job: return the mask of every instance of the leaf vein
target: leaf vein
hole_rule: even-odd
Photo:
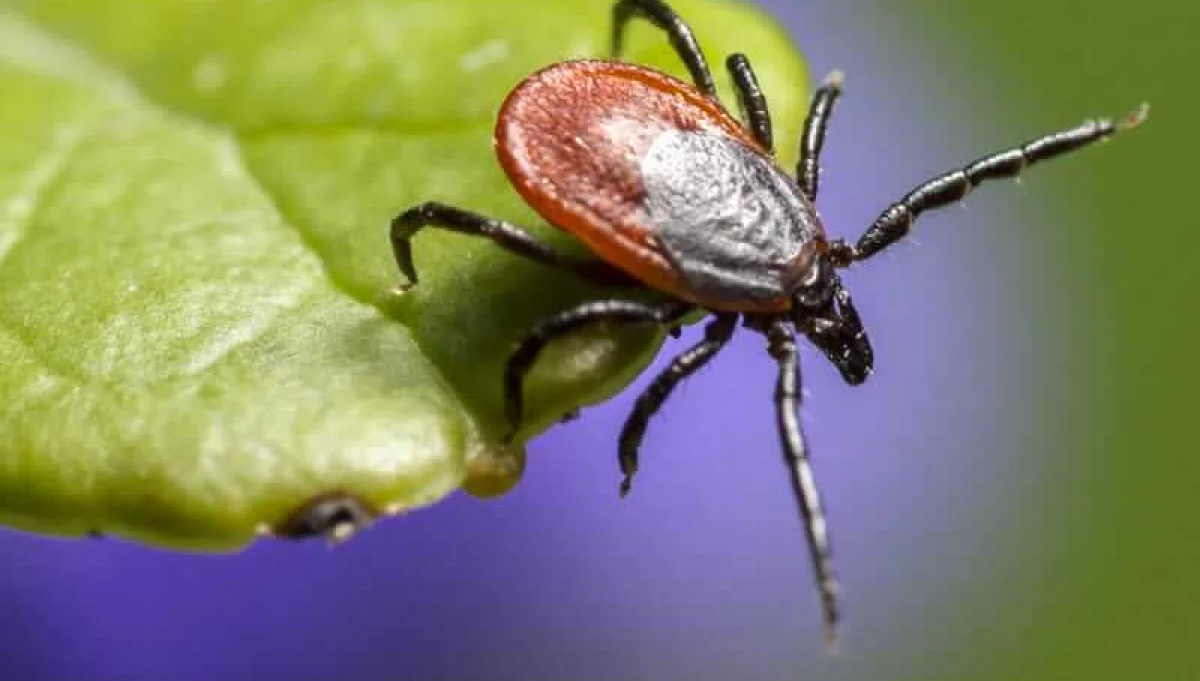
[[[29,234],[29,229],[56,181],[61,178],[70,161],[90,132],[77,127],[63,127],[55,136],[52,143],[26,175],[24,184],[7,203],[0,214],[0,255],[0,267],[13,250]]]

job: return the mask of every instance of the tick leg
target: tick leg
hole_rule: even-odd
[[[411,287],[419,281],[412,259],[411,240],[423,227],[436,227],[462,234],[489,238],[508,251],[547,265],[570,271],[583,278],[608,285],[627,285],[633,283],[632,279],[619,270],[600,260],[582,258],[562,253],[539,241],[521,229],[507,222],[490,218],[468,211],[436,202],[428,202],[409,208],[391,222],[390,237],[395,259],[400,270]]]
[[[507,360],[504,375],[504,395],[506,416],[511,429],[503,440],[504,444],[512,441],[521,424],[523,417],[523,380],[548,342],[591,324],[605,322],[619,324],[647,324],[666,325],[676,322],[691,310],[691,306],[680,302],[653,304],[620,300],[604,300],[585,303],[540,322],[527,334]]]
[[[639,396],[632,411],[626,421],[619,438],[619,463],[623,478],[620,487],[620,493],[623,498],[630,490],[632,479],[638,469],[638,452],[650,419],[656,414],[678,384],[708,363],[727,343],[736,328],[737,314],[718,315],[705,329],[705,338],[674,359]]]
[[[805,121],[801,137],[800,158],[797,169],[797,181],[801,189],[808,198],[815,202],[818,193],[820,155],[823,148],[828,124],[836,100],[840,97],[843,74],[839,71],[834,71],[827,75],[821,86],[814,92]]]
[[[798,503],[807,537],[817,587],[821,601],[827,644],[836,645],[839,616],[838,589],[832,558],[825,517],[818,488],[810,466],[807,447],[799,418],[799,409],[801,398],[801,373],[794,334],[783,320],[772,323],[767,332],[770,353],[780,366],[775,396],[779,430],[790,475],[791,484]]]
[[[761,89],[749,60],[743,53],[733,53],[726,59],[726,66],[738,92],[741,111],[745,123],[756,139],[767,151],[773,153],[773,137],[772,126],[766,99]]]
[[[672,46],[687,68],[696,87],[710,97],[716,98],[716,88],[704,55],[689,26],[662,0],[617,0],[613,6],[612,16],[611,53],[613,57],[619,57],[622,51],[624,31],[629,21],[636,16],[643,17],[660,29],[667,33]]]
[[[830,257],[840,266],[867,259],[907,235],[917,217],[925,211],[952,204],[962,199],[976,186],[985,180],[1015,177],[1028,166],[1041,161],[1064,155],[1140,125],[1148,114],[1148,105],[1144,105],[1116,123],[1109,119],[1089,120],[1075,127],[1043,136],[1016,147],[985,156],[960,169],[949,172],[927,181],[887,208],[853,245],[840,241],[831,244]]]

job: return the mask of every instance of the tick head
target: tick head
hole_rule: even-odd
[[[794,324],[826,357],[839,371],[846,384],[855,385],[863,383],[873,371],[873,351],[868,337],[848,291],[844,288],[835,268],[823,253],[815,261],[812,270],[793,294],[791,313]]]

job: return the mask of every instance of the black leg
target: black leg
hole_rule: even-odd
[[[781,319],[773,322],[767,331],[770,353],[778,363],[779,371],[775,397],[780,435],[794,493],[797,499],[807,537],[817,587],[821,601],[827,643],[832,646],[836,644],[839,617],[838,588],[832,558],[825,517],[818,488],[810,466],[807,447],[799,418],[801,395],[801,375],[795,338],[786,321]]]
[[[745,124],[759,143],[769,152],[773,153],[773,131],[766,98],[761,89],[749,60],[744,54],[734,53],[727,58],[726,65],[739,95],[739,103]]]
[[[840,97],[843,74],[839,71],[832,71],[825,79],[822,84],[814,93],[804,125],[801,139],[800,158],[797,170],[797,181],[801,189],[810,200],[815,201],[818,193],[820,156],[824,143],[828,123],[836,100]]]
[[[619,465],[624,477],[620,486],[620,494],[623,498],[630,490],[632,479],[638,469],[638,451],[650,419],[656,414],[678,384],[708,363],[727,343],[736,328],[737,314],[726,314],[718,316],[706,326],[704,339],[675,358],[640,395],[625,423],[619,438]]]
[[[604,300],[585,303],[544,320],[535,326],[520,343],[507,360],[504,375],[504,389],[505,409],[510,429],[502,442],[509,443],[520,427],[523,416],[523,383],[526,375],[547,343],[587,325],[602,322],[625,324],[649,324],[666,325],[676,322],[690,311],[690,305],[677,302],[654,304],[620,300]]]
[[[689,71],[696,87],[710,97],[716,98],[716,89],[704,55],[689,26],[662,0],[618,0],[614,3],[612,15],[611,54],[615,57],[619,57],[622,50],[624,30],[630,19],[636,16],[642,16],[660,29],[666,32],[673,47]]]
[[[406,210],[391,222],[390,237],[395,259],[401,272],[408,280],[408,286],[415,285],[418,281],[412,258],[411,240],[423,227],[432,226],[467,235],[488,237],[506,250],[550,266],[568,270],[584,278],[608,285],[627,285],[634,282],[628,275],[600,260],[581,258],[559,252],[535,239],[526,232],[507,222],[485,217],[475,213],[436,202],[427,202]]]
[[[868,258],[904,237],[910,230],[914,221],[922,212],[957,202],[984,180],[1015,177],[1029,165],[1066,154],[1140,125],[1149,113],[1145,104],[1125,118],[1115,122],[1109,119],[1089,120],[1076,127],[1046,135],[1017,147],[988,155],[962,168],[934,178],[917,187],[898,202],[888,207],[853,246],[841,241],[832,243],[830,256],[838,265],[845,266],[851,262]]]

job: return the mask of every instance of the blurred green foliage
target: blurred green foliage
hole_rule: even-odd
[[[964,55],[952,67],[974,69],[978,88],[990,88],[994,74],[1003,74],[1004,90],[986,93],[1005,120],[1074,122],[1082,115],[1118,115],[1145,99],[1154,107],[1147,125],[1083,163],[1045,181],[1055,189],[1087,199],[1049,206],[1047,217],[1024,232],[1031,253],[1052,260],[1063,275],[1057,280],[1070,289],[1054,297],[1080,309],[1056,308],[1065,324],[1086,319],[1086,326],[1070,331],[1074,358],[1048,380],[1059,381],[1065,409],[1046,418],[1061,451],[1043,490],[1061,511],[1024,531],[1049,544],[1042,553],[1054,570],[1034,585],[1014,585],[1007,617],[1003,621],[978,623],[987,645],[961,651],[939,665],[949,679],[1124,680],[1171,681],[1200,678],[1200,362],[1200,213],[1192,203],[1200,197],[1200,97],[1195,70],[1200,66],[1200,4],[1170,0],[1068,2],[1064,0],[1007,0],[966,3],[891,2],[889,12],[911,12],[921,19],[939,48]]]

